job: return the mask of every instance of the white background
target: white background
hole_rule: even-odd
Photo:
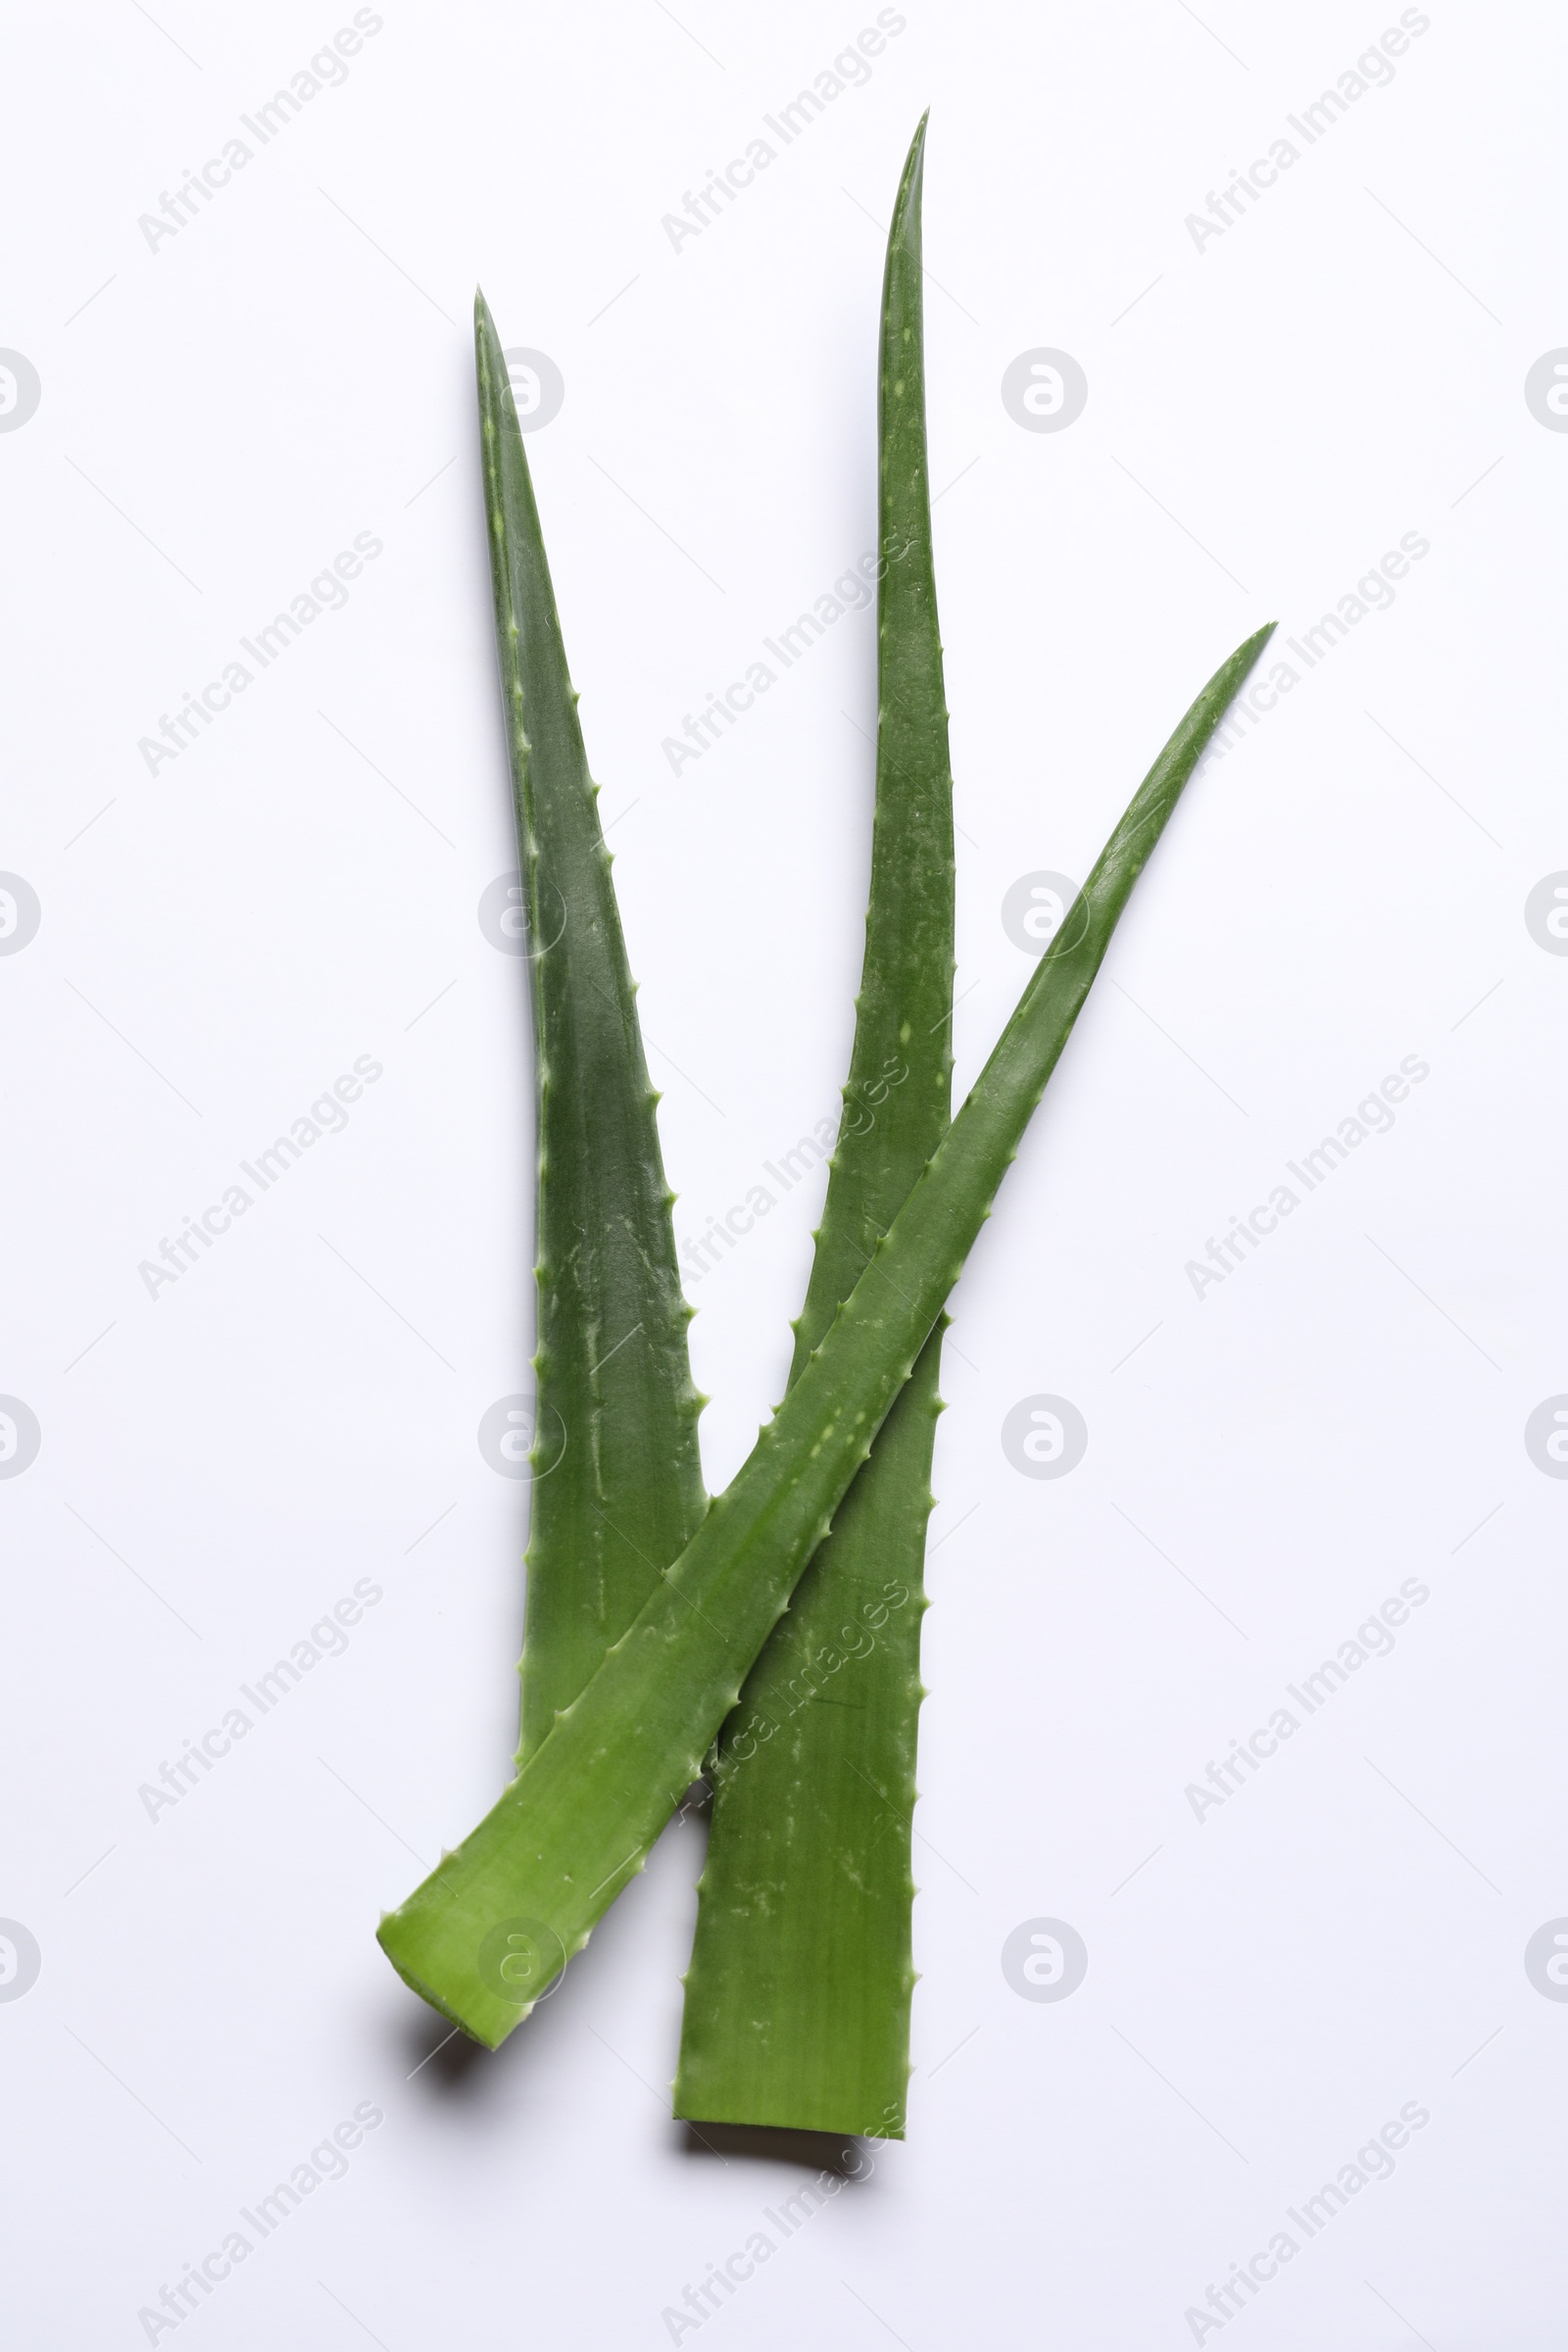
[[[1371,613],[1221,762],[1172,823],[956,1300],[929,1575],[907,2143],[817,2213],[701,2329],[704,2347],[1191,2344],[1186,2316],[1407,2102],[1431,2121],[1225,2328],[1201,2340],[1533,2352],[1561,2340],[1567,2008],[1541,1996],[1523,1967],[1527,1938],[1568,1908],[1562,1521],[1568,1492],[1532,1463],[1524,1422],[1568,1384],[1568,1269],[1560,1241],[1567,962],[1526,930],[1527,893],[1567,861],[1561,651],[1568,622],[1568,438],[1542,429],[1522,380],[1568,337],[1560,183],[1566,35],[1553,11],[1435,1],[1390,86],[1370,90],[1241,221],[1199,251],[1183,223],[1399,14],[1172,0],[1106,11],[909,1],[867,85],[845,92],[719,220],[676,252],[660,225],[875,17],[686,0],[568,11],[389,1],[341,86],[324,90],[177,234],[149,249],[139,217],[351,19],[299,1],[246,13],[165,0],[11,10],[0,167],[9,226],[1,345],[24,352],[42,382],[36,415],[1,437],[3,865],[42,905],[38,934],[1,963],[7,1295],[0,1371],[42,1429],[37,1459],[2,1485],[6,1841],[0,1899],[43,1952],[25,1997],[1,2006],[9,2336],[105,2351],[361,2101],[385,2122],[178,2329],[180,2344],[501,2348],[670,2342],[683,2290],[758,2230],[821,2154],[721,2151],[669,2121],[700,1827],[667,1837],[566,1984],[498,2056],[420,2065],[442,2026],[394,1979],[371,1939],[377,1915],[471,1826],[508,1775],[526,1488],[497,1478],[474,1442],[531,1348],[529,1083],[522,967],[482,936],[477,902],[514,856],[493,671],[467,320],[477,279],[504,337],[548,352],[565,402],[529,446],[658,1082],[679,1233],[697,1234],[837,1102],[859,958],[873,723],[873,626],[850,615],[702,760],[673,777],[660,744],[873,542],[874,346],[883,222],[920,111],[934,107],[926,170],[929,419],[960,846],[958,1081],[966,1085],[1030,965],[1000,904],[1020,875],[1081,874],[1168,729],[1225,652],[1265,618],[1309,627],[1405,532],[1431,541],[1389,610]],[[805,1184],[690,1293],[715,1488],[777,1399],[819,1188]],[[384,543],[343,609],[323,615],[195,744],[150,776],[136,746],[362,531]],[[1407,1054],[1431,1077],[1239,1271],[1198,1298],[1183,1268]],[[151,1298],[136,1269],[362,1054],[384,1066],[342,1131]],[[1404,1581],[1431,1591],[1389,1655],[1372,1660],[1240,1791],[1199,1821],[1185,1792]],[[196,1788],[151,1822],[137,1791],[363,1578],[384,1593],[326,1660]],[[1091,1432],[1082,1466],[1059,1482],[1020,1477],[1000,1425],[1020,1397],[1072,1399]],[[1018,1998],[999,1955],[1018,1923],[1063,1917],[1090,1954],[1083,1987],[1059,2004]],[[1021,430],[999,382],[1020,352],[1072,353],[1090,403],[1059,434]]]

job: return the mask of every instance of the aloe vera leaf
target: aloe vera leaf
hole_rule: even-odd
[[[537,1114],[535,1419],[518,1763],[527,1761],[627,1629],[701,1521],[706,1505],[696,1432],[701,1402],[689,1376],[687,1325],[656,1114],[612,875],[581,734],[521,433],[499,336],[481,293],[474,302],[477,389],[497,641],[529,948]]]
[[[912,1984],[910,1858],[925,1546],[941,1350],[941,1318],[748,1680],[712,1761],[714,1802],[686,1995],[673,2111],[681,2118],[903,2136]],[[845,1107],[790,1377],[798,1379],[950,1123],[954,922],[952,785],[933,560],[925,420],[920,215],[925,121],[910,146],[890,226],[883,292],[879,376],[879,554],[877,782],[864,958]]]
[[[1201,753],[1271,633],[1272,623],[1245,643],[1216,672],[1161,751],[1035,972],[974,1087],[828,1330],[742,1467],[627,1632],[482,1822],[377,1930],[380,1942],[404,1981],[477,2040],[494,2048],[524,2018],[645,1860],[726,1716],[943,1309],[1091,987],[1123,906]]]

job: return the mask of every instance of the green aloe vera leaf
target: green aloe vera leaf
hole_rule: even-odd
[[[981,1075],[838,1314],[741,1468],[633,1623],[482,1822],[378,1928],[378,1940],[405,1981],[478,2041],[494,2048],[521,2021],[637,1871],[691,1781],[935,1326],[1088,994],[1125,903],[1203,750],[1272,630],[1251,637],[1216,672],[1161,751],[1031,979]]]
[[[701,1402],[689,1376],[687,1325],[657,1120],[608,852],[599,822],[521,433],[500,340],[482,294],[475,298],[475,342],[483,474],[505,725],[514,792],[532,1000],[537,1119],[535,1418],[518,1765],[531,1756],[632,1622],[700,1523],[706,1506],[696,1429]]]
[[[674,2114],[704,2120],[902,2137],[912,1984],[910,1862],[924,1559],[940,1367],[941,1319],[748,1680],[712,1761],[714,1802],[685,2002]],[[934,573],[925,421],[920,215],[925,121],[910,146],[890,226],[882,308],[879,388],[879,551],[877,782],[864,958],[845,1108],[791,1371],[798,1379],[950,1123],[954,932],[952,783]]]

